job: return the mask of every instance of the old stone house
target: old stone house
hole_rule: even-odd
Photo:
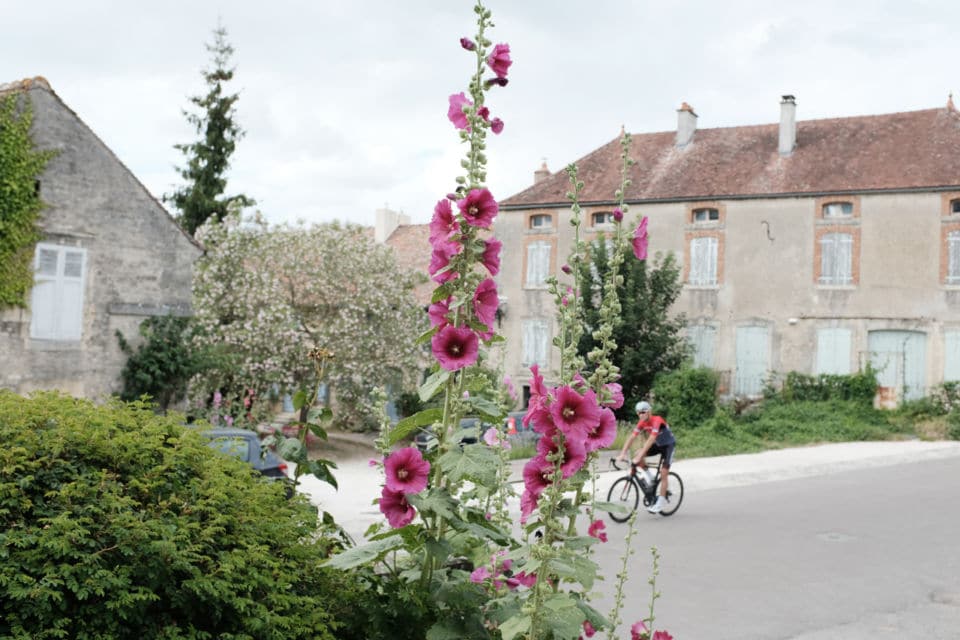
[[[41,389],[57,389],[79,397],[100,398],[120,390],[119,376],[127,357],[120,351],[115,333],[119,329],[129,340],[137,337],[139,323],[150,315],[190,313],[193,263],[203,251],[81,118],[66,105],[43,78],[36,78],[0,85],[0,97],[19,92],[30,101],[34,115],[32,137],[36,148],[57,150],[38,182],[39,195],[46,204],[41,220],[43,238],[35,249],[35,281],[27,309],[0,309],[0,387],[23,393]]]
[[[886,396],[916,398],[943,380],[960,380],[960,153],[960,117],[950,100],[945,108],[867,116],[798,121],[794,96],[783,96],[779,123],[698,130],[696,112],[685,103],[678,111],[677,131],[633,134],[631,184],[626,193],[631,231],[640,215],[649,217],[650,252],[673,252],[683,266],[684,291],[674,310],[687,314],[696,363],[723,371],[728,394],[757,395],[768,376],[793,371],[812,374],[853,372],[870,361],[878,370]],[[495,232],[504,244],[499,287],[508,304],[502,332],[514,347],[505,352],[505,369],[516,380],[528,380],[531,363],[556,376],[560,354],[550,345],[557,328],[552,302],[543,282],[566,261],[572,241],[566,172],[551,173],[543,166],[531,187],[502,201]],[[608,233],[621,166],[619,136],[576,162],[585,185],[582,200],[587,237]]]

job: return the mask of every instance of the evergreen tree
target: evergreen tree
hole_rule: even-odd
[[[658,253],[652,264],[627,257],[622,270],[623,282],[617,290],[622,309],[621,322],[613,329],[617,348],[612,360],[621,370],[621,383],[626,401],[620,412],[621,417],[633,417],[632,404],[646,396],[652,387],[656,373],[678,369],[688,357],[690,349],[682,331],[687,323],[683,314],[670,315],[670,308],[681,294],[680,268],[673,253],[664,255]],[[592,333],[598,324],[603,285],[596,274],[605,273],[608,257],[605,242],[593,242],[590,249],[590,260],[584,262],[579,275],[584,293],[583,307],[585,330],[579,345],[579,353],[585,357],[595,345]]]
[[[214,31],[214,43],[205,46],[213,58],[213,70],[204,70],[202,75],[209,89],[206,95],[190,97],[190,101],[199,109],[199,113],[182,112],[200,138],[194,143],[174,145],[187,158],[187,166],[177,170],[187,183],[173,194],[164,197],[165,202],[172,202],[179,212],[178,221],[191,235],[211,216],[221,221],[231,206],[252,206],[254,201],[244,195],[223,196],[226,188],[226,173],[237,142],[245,133],[235,121],[235,105],[239,95],[225,92],[225,86],[233,77],[234,69],[228,66],[234,50],[228,42],[226,29],[219,25]]]

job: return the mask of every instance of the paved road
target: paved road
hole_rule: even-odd
[[[649,607],[650,546],[654,544],[662,555],[656,616],[678,640],[811,640],[960,639],[960,457],[942,459],[687,494],[680,512],[669,518],[644,515],[638,523],[631,566],[637,570],[631,580],[626,620],[640,618]],[[598,560],[612,576],[621,563],[622,535],[616,535],[598,554]],[[627,526],[609,524],[611,532],[625,533]]]

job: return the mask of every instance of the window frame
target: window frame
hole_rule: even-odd
[[[613,225],[615,221],[613,216],[613,212],[608,210],[601,211],[590,212],[590,227],[609,227]],[[597,220],[599,216],[603,216],[605,219],[599,222]]]
[[[685,243],[684,282],[688,287],[697,288],[719,288],[723,282],[723,268],[724,238],[723,234],[717,231],[695,232],[686,234]],[[694,243],[701,244],[703,240],[712,240],[713,247],[713,279],[705,282],[699,279],[693,281],[694,275],[700,275],[701,269],[694,269]]]
[[[523,265],[523,288],[528,289],[547,289],[546,279],[555,273],[555,267],[557,248],[557,241],[555,237],[534,236],[529,238],[524,242]],[[533,266],[531,259],[531,249],[536,245],[546,248],[548,252],[543,267],[544,272],[542,278],[536,281],[531,281],[530,277]]]
[[[535,317],[522,319],[521,332],[522,341],[521,350],[521,366],[528,367],[535,364],[544,369],[549,368],[551,333],[550,321],[546,318]],[[539,329],[543,331],[536,341],[529,339]]]
[[[35,249],[33,262],[34,284],[31,293],[31,309],[30,339],[57,342],[78,342],[82,339],[83,329],[83,312],[87,273],[87,252],[86,248],[67,245],[38,242]],[[42,252],[54,252],[56,256],[55,274],[40,273]],[[79,275],[67,275],[67,254],[80,255]],[[64,308],[67,303],[68,289],[73,289],[75,310]]]
[[[856,241],[854,231],[828,228],[817,235],[818,263],[817,285],[829,287],[843,287],[855,285],[854,273],[855,253]],[[839,268],[844,249],[840,245],[846,245],[846,270]],[[833,263],[833,273],[825,274],[825,267],[829,267]],[[832,260],[828,262],[832,254]],[[825,250],[829,247],[829,252]]]

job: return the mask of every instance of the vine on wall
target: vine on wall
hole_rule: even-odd
[[[39,197],[36,181],[56,152],[35,150],[30,133],[33,116],[30,103],[24,93],[14,93],[0,99],[0,307],[27,307],[28,294],[33,285],[32,261],[35,244],[41,237],[38,221],[43,204]]]

